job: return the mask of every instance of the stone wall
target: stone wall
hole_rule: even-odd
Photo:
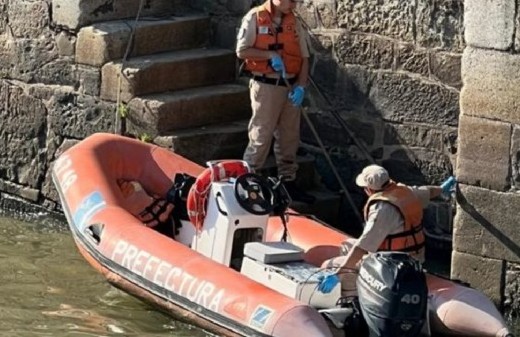
[[[111,104],[101,101],[95,96],[96,90],[99,86],[99,73],[74,64],[75,31],[58,26],[52,19],[52,1],[26,1],[0,0],[0,178],[0,186],[2,205],[14,208],[14,204],[5,202],[7,196],[20,197],[22,201],[42,205],[51,210],[58,208],[57,197],[49,177],[49,168],[53,161],[57,150],[63,143],[65,139],[81,139],[95,131],[109,131],[113,129],[115,107]]]
[[[518,0],[485,1],[481,0],[412,1],[384,0],[315,0],[303,2],[298,11],[310,33],[309,38],[313,50],[312,73],[316,87],[310,86],[305,108],[354,198],[361,206],[364,196],[353,184],[353,177],[372,159],[388,168],[395,179],[412,184],[438,183],[455,170],[462,185],[461,195],[467,203],[458,207],[454,235],[453,276],[461,278],[480,288],[508,310],[520,311],[518,299],[519,269],[518,231],[514,228],[518,197],[516,191],[520,183],[520,138],[518,96],[520,81],[520,21]],[[0,0],[0,194],[0,206],[8,195],[52,210],[59,209],[57,197],[50,181],[49,168],[59,150],[94,132],[114,130],[116,104],[99,100],[100,68],[75,64],[74,59],[77,31],[81,26],[111,18],[121,18],[136,15],[138,0]],[[212,15],[212,39],[214,45],[234,48],[236,32],[242,16],[260,0],[144,0],[146,4],[143,15],[174,11],[183,4]],[[303,138],[307,151],[314,153],[325,184],[336,190],[338,186],[308,127],[304,126]],[[429,209],[428,222],[443,224],[434,228],[440,234],[451,233],[451,211],[448,203],[438,202]],[[337,124],[338,116],[347,122],[348,131]]]
[[[453,275],[461,278],[482,289],[498,303],[502,303],[506,312],[518,314],[520,308],[519,295],[520,271],[520,235],[517,227],[520,204],[519,190],[520,174],[520,104],[518,98],[520,83],[520,44],[519,37],[520,27],[519,0],[492,1],[468,0],[465,4],[465,38],[467,45],[462,57],[462,76],[464,84],[460,100],[461,112],[459,134],[459,148],[456,172],[461,185],[454,227]]]

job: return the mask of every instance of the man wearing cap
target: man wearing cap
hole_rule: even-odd
[[[424,250],[425,240],[422,225],[423,209],[427,207],[430,200],[441,195],[449,197],[455,183],[455,179],[451,177],[440,186],[428,186],[412,187],[392,181],[386,169],[378,165],[371,165],[364,168],[362,172],[356,177],[356,184],[363,188],[368,197],[364,210],[365,222],[363,232],[359,238],[346,241],[341,248],[343,255],[324,262],[322,267],[337,268],[336,273],[323,278],[319,286],[319,290],[326,293],[331,291],[340,280],[342,284],[342,296],[350,296],[355,295],[355,279],[357,274],[352,272],[358,269],[358,265],[365,254],[382,250],[407,252],[421,262],[424,262]]]

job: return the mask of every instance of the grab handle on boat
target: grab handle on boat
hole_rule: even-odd
[[[216,205],[218,210],[222,215],[226,216],[229,214],[221,208],[219,201],[220,198],[222,198],[222,196],[221,192],[217,192],[216,197]]]
[[[101,240],[101,235],[103,231],[104,227],[104,224],[95,223],[85,228],[85,232],[86,232],[88,238],[90,238],[95,244],[99,244]]]

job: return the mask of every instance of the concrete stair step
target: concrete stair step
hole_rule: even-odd
[[[315,216],[319,219],[330,225],[337,225],[339,221],[339,216],[341,204],[341,196],[337,193],[329,191],[324,187],[321,186],[313,189],[304,189],[308,193],[316,197],[316,201],[312,204],[295,201],[292,202],[289,207],[301,214],[311,214]]]
[[[78,33],[75,58],[76,63],[100,67],[110,61],[124,58],[131,35],[132,30],[135,26],[135,31],[132,41],[133,43],[129,57],[133,57],[175,50],[199,48],[207,45],[209,40],[209,16],[192,15],[190,16],[174,16],[163,18],[145,17],[140,19],[136,25],[133,19],[98,23],[82,28]]]
[[[302,156],[297,156],[297,162],[299,166],[297,173],[296,182],[298,186],[305,190],[315,188],[319,183],[319,178],[316,171],[314,166],[315,158],[311,155],[304,155]],[[267,159],[262,169],[259,173],[265,176],[277,176],[277,168],[274,155],[270,155]]]
[[[134,98],[128,103],[129,113],[127,119],[127,127],[138,133],[145,133],[154,137],[177,130],[197,127],[219,123],[223,123],[246,119],[251,115],[248,88],[242,85],[234,84],[222,84],[222,85],[203,87],[138,97]]]
[[[99,22],[115,20],[127,18],[135,18],[141,4],[140,0],[121,0],[117,1],[95,0],[52,0],[52,18],[55,24],[73,30],[89,25],[95,22]],[[178,11],[177,1],[167,0],[155,0],[153,1],[146,1],[146,5],[142,7],[141,16],[169,15]]]
[[[158,145],[169,149],[201,165],[205,166],[208,160],[226,159],[241,159],[245,148],[248,142],[247,130],[248,120],[240,121],[222,124],[215,124],[210,126],[176,131],[163,135],[154,138],[154,143]]]
[[[208,49],[202,48],[170,52],[132,58],[126,62],[124,70],[120,81],[121,70],[123,66],[122,61],[112,61],[106,64],[102,68],[101,98],[105,100],[116,101],[119,93],[121,101],[128,102],[134,97],[148,94],[157,93],[232,82],[235,78],[235,55],[233,51],[226,49]]]

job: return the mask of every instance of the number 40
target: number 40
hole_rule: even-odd
[[[415,294],[406,294],[401,298],[401,302],[403,302],[407,304],[419,304],[421,299],[419,295]]]

